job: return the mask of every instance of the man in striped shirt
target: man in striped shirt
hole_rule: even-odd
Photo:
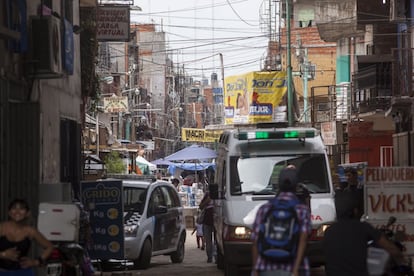
[[[297,249],[296,256],[291,262],[276,262],[263,258],[258,252],[257,242],[260,225],[265,219],[266,215],[272,206],[272,199],[259,208],[253,225],[252,238],[253,243],[252,252],[252,260],[253,264],[252,269],[252,276],[292,276],[290,275],[299,276],[306,276],[310,275],[310,269],[308,260],[305,255],[305,250],[308,236],[311,232],[311,227],[310,210],[308,206],[304,204],[297,204],[295,208],[300,229],[300,234]],[[296,168],[292,165],[290,165],[280,171],[279,178],[279,194],[277,195],[277,199],[282,200],[297,200],[295,193],[297,188],[298,180]]]

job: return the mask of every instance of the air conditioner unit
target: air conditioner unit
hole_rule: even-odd
[[[392,22],[396,22],[405,21],[406,19],[406,9],[405,0],[390,0],[390,16],[389,20]]]
[[[63,76],[62,71],[62,49],[61,20],[53,16],[34,16],[30,18],[31,20],[31,63],[32,63],[30,75],[35,78],[45,79],[54,78],[59,78]]]

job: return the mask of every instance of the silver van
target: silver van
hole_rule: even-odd
[[[236,129],[223,131],[219,140],[217,152],[215,182],[209,185],[211,199],[214,199],[216,212],[215,221],[217,249],[217,267],[225,270],[225,275],[238,275],[238,267],[251,266],[251,245],[250,234],[256,212],[259,206],[275,196],[278,191],[278,177],[280,170],[288,164],[294,164],[298,171],[299,180],[308,190],[311,194],[311,209],[313,229],[306,252],[313,265],[323,264],[323,258],[321,242],[325,228],[336,219],[336,214],[334,202],[334,193],[329,164],[324,144],[318,131],[313,128],[291,127],[278,128],[268,123],[254,126],[241,126]]]

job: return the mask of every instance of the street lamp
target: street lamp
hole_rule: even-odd
[[[135,95],[139,95],[139,89],[137,88],[132,88],[130,89],[122,90],[121,93],[122,94],[133,91],[135,92]]]

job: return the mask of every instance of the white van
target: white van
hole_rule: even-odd
[[[259,124],[261,125],[239,127],[231,130],[225,130],[220,137],[217,152],[215,181],[209,187],[211,199],[214,199],[216,215],[215,220],[217,248],[217,267],[225,270],[225,275],[238,275],[238,267],[251,266],[251,244],[250,235],[253,222],[258,207],[276,195],[278,184],[278,177],[280,170],[288,164],[294,164],[298,171],[299,180],[308,190],[311,194],[311,209],[313,229],[308,246],[307,254],[313,266],[323,264],[323,258],[321,242],[325,228],[336,219],[336,214],[334,202],[334,193],[329,164],[324,144],[318,131],[314,128],[288,127],[279,128],[272,124]]]

